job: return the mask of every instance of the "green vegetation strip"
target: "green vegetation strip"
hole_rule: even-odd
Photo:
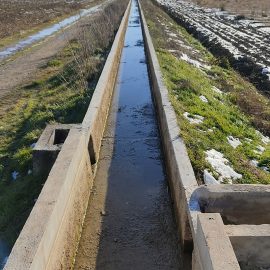
[[[32,154],[34,145],[48,123],[81,123],[86,112],[98,79],[101,72],[116,32],[128,1],[113,1],[101,12],[84,25],[80,26],[78,37],[69,43],[64,49],[51,59],[41,68],[36,76],[36,80],[20,88],[8,97],[13,103],[7,112],[0,111],[2,115],[0,119],[0,231],[10,245],[14,243],[32,208],[43,186],[46,176],[32,176]],[[10,102],[6,99],[5,103]]]
[[[205,48],[157,7],[150,3],[143,2],[147,20],[167,88],[169,89],[170,98],[177,115],[182,137],[185,141],[192,164],[199,182],[203,182],[204,170],[210,172],[215,178],[220,180],[221,174],[206,160],[207,156],[206,152],[212,150],[218,151],[228,160],[227,164],[236,172],[243,176],[238,178],[223,178],[221,183],[270,184],[270,173],[266,170],[270,170],[270,144],[262,142],[262,137],[256,128],[266,131],[269,127],[269,99],[259,94],[253,86],[230,68],[226,59],[217,59],[207,52]],[[170,51],[172,44],[164,35],[163,28],[160,23],[167,26],[172,31],[180,35],[187,44],[198,51],[203,60],[212,68],[202,70],[177,57]],[[228,137],[241,143],[235,149],[228,143]],[[250,110],[255,107],[260,108],[258,113]],[[215,87],[222,90],[221,94]],[[258,162],[257,167],[254,161]],[[250,104],[256,102],[258,104]]]
[[[22,89],[23,93],[15,105],[0,121],[0,174],[1,178],[0,187],[0,230],[3,231],[8,227],[11,221],[15,225],[14,232],[18,232],[29,213],[42,187],[44,177],[34,177],[32,174],[32,153],[34,144],[38,139],[47,123],[76,123],[81,122],[90,100],[94,88],[89,88],[83,89],[81,86],[72,64],[67,62],[74,52],[78,44],[75,41],[56,58],[48,62],[47,66],[43,68],[39,75],[39,79]],[[11,243],[15,240],[17,234],[11,232]],[[64,78],[69,78],[68,82],[64,82]],[[14,222],[14,217],[18,220]]]

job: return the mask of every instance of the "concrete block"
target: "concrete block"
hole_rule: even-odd
[[[255,225],[266,224],[270,224],[270,186],[266,185],[211,185],[207,186],[200,186],[193,194],[200,206],[200,210],[203,212],[212,213],[220,213],[223,219],[225,224],[251,224]]]
[[[202,214],[202,213],[198,215],[197,228],[197,232],[196,237],[194,240],[196,243],[196,247],[198,252],[194,255],[200,256],[195,259],[201,262],[199,265],[198,262],[195,266],[201,265],[203,270],[241,270],[239,265],[229,238],[226,233],[224,227],[223,222],[219,214]]]
[[[70,129],[77,129],[81,128],[81,124],[51,124],[47,125],[36,144],[33,150],[33,171],[34,175],[39,175],[41,174],[47,176],[53,165],[69,133]]]
[[[270,269],[270,257],[269,259],[270,251],[270,224],[263,224],[261,225],[229,225],[225,226],[225,230],[230,239],[235,252],[237,258],[240,264],[249,267],[249,269],[256,269],[261,268],[266,269]]]

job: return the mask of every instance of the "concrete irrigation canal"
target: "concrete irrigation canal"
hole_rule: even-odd
[[[98,167],[93,190],[91,195],[75,264],[75,269],[140,269],[143,265],[143,269],[180,269],[179,255],[179,249],[177,245],[177,232],[173,220],[170,205],[170,201],[166,182],[157,123],[151,94],[139,12],[137,2],[133,0],[129,18],[117,81],[105,132],[102,143]]]
[[[270,234],[270,187],[265,185],[198,185],[184,144],[180,134],[177,119],[169,98],[169,94],[163,80],[157,57],[140,4],[137,0],[131,0],[125,13],[82,124],[60,124],[48,125],[35,146],[33,170],[35,174],[48,172],[48,177],[31,213],[13,248],[4,270],[11,270],[106,269],[157,269],[236,270],[245,269],[256,269],[269,268]]]

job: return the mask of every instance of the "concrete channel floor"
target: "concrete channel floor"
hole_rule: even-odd
[[[159,134],[154,107],[151,95],[140,19],[137,0],[133,0],[122,55],[118,77],[111,106],[106,129],[103,140],[98,167],[93,189],[90,198],[74,268],[79,269],[116,270],[148,269],[183,269],[178,242],[176,226],[174,221],[163,164]]]

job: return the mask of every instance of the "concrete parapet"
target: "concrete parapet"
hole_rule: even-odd
[[[33,173],[36,175],[40,174],[44,175],[48,175],[62,147],[62,146],[66,139],[71,129],[77,129],[81,128],[81,124],[50,124],[52,125],[47,125],[39,139],[36,144],[33,150]]]
[[[180,132],[175,112],[170,102],[168,91],[164,84],[157,57],[146,22],[141,8],[140,6],[142,21],[143,33],[145,41],[145,46],[149,69],[152,86],[152,91],[157,111],[161,135],[163,150],[165,157],[166,168],[170,185],[173,201],[174,201],[178,225],[180,228],[180,238],[185,249],[191,249],[192,239],[188,217],[188,205],[189,197],[194,189],[198,187],[192,166],[188,156],[186,148],[182,139],[179,134]]]
[[[127,11],[120,26],[115,38],[115,41],[112,46],[111,51],[108,57],[102,73],[97,84],[95,91],[92,97],[91,102],[86,114],[82,123],[82,127],[86,129],[86,136],[89,149],[90,157],[93,165],[98,159],[99,150],[101,145],[101,140],[106,122],[110,105],[112,95],[114,88],[121,56],[122,48],[124,43],[124,39],[128,20],[128,13],[130,9],[130,3],[127,10]]]
[[[94,174],[91,169],[91,164],[97,161],[103,133],[105,127],[107,115],[115,82],[125,35],[130,7],[129,3],[116,36],[88,110],[81,125],[51,125],[46,128],[36,146],[34,150],[37,159],[36,166],[37,172],[43,171],[43,167],[48,169],[53,166],[35,205],[13,248],[4,270],[51,269],[71,269],[79,240],[82,225],[92,185]]]
[[[201,212],[212,213],[220,213],[226,225],[227,224],[251,224],[255,225],[266,224],[270,224],[270,186],[264,185],[227,185],[215,185],[201,186],[193,193],[192,198],[198,201]]]
[[[198,186],[183,140],[179,135],[180,131],[174,110],[170,102],[168,91],[165,86],[157,57],[147,25],[147,24],[141,9],[142,24],[145,42],[145,46],[152,85],[152,91],[157,111],[164,153],[169,184],[174,205],[182,246],[187,250],[192,246],[188,245],[193,241],[193,264],[192,268],[198,270],[221,269],[231,270],[240,269],[239,262],[245,265],[250,265],[249,259],[258,256],[254,261],[257,266],[266,266],[267,254],[270,254],[268,228],[260,226],[264,223],[270,223],[269,215],[270,199],[270,187],[263,185],[226,185]],[[229,227],[233,225],[223,225],[226,224],[257,224],[253,227],[245,228],[242,236],[240,233],[241,227]],[[255,251],[251,252],[252,247],[247,245],[251,244],[258,245],[259,250],[266,248],[260,253]],[[259,231],[256,235],[251,236],[251,229]],[[252,267],[247,269],[260,269]]]
[[[60,265],[67,267],[70,265],[72,257],[76,249],[75,245],[83,215],[86,207],[90,188],[93,178],[92,172],[89,168],[89,155],[84,143],[84,139],[81,130],[73,129],[70,132],[61,150],[36,203],[26,223],[13,248],[5,269],[53,269],[61,269]],[[54,265],[54,268],[47,268],[48,265]]]
[[[193,267],[195,269],[200,269],[198,266],[200,265],[202,267],[201,269],[213,270],[222,270],[226,269],[231,270],[240,270],[240,268],[229,238],[225,231],[223,222],[219,214],[198,214],[197,229],[196,242],[196,246],[198,253],[199,258],[196,259],[201,263]]]

